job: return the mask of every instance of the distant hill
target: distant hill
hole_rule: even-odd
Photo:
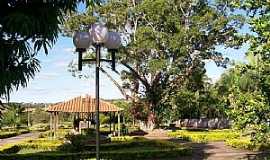
[[[19,105],[23,107],[27,107],[26,108],[28,107],[33,108],[44,108],[52,104],[55,104],[53,103],[22,103],[14,102],[10,102],[8,103],[4,103],[4,105],[13,104]]]

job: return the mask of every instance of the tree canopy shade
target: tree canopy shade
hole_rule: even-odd
[[[48,50],[56,41],[60,30],[60,26],[64,19],[65,13],[76,10],[76,4],[83,0],[1,0],[0,3],[0,98],[9,98],[9,93],[14,89],[18,89],[19,86],[25,87],[29,79],[34,77],[35,73],[38,72],[40,67],[39,60],[35,58],[39,50],[43,50],[48,55]]]

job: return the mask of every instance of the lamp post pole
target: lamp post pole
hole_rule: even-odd
[[[108,32],[108,29],[103,25],[98,23],[94,23],[96,24],[91,25],[89,32],[80,32],[78,31],[74,33],[73,38],[73,42],[76,47],[76,52],[78,52],[79,53],[78,58],[78,70],[81,71],[82,69],[82,62],[95,62],[96,64],[96,97],[95,110],[96,132],[96,160],[100,160],[100,129],[99,112],[100,108],[99,107],[100,103],[99,96],[99,78],[100,62],[103,61],[107,62],[111,62],[113,72],[114,70],[115,72],[115,50],[119,48],[121,45],[121,38],[119,34],[115,32]],[[82,55],[91,44],[95,45],[96,53],[96,57],[93,59],[84,59],[83,60]],[[101,46],[105,46],[107,49],[111,50],[111,59],[101,59],[100,53],[101,49]]]
[[[100,48],[101,48],[100,44],[97,44],[96,47],[96,103],[94,104],[96,104],[95,108],[96,106],[96,111],[95,115],[96,121],[96,160],[99,160],[100,159],[99,155],[100,157],[100,130],[99,113],[99,78],[100,62]]]

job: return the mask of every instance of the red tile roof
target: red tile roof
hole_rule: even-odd
[[[86,97],[82,97],[82,96],[74,98],[68,101],[60,103],[58,103],[54,105],[50,105],[47,109],[48,112],[61,112],[80,113],[88,113],[95,112],[95,102],[96,100],[90,96],[87,95]],[[115,112],[123,110],[123,109],[116,106],[115,105],[102,100],[100,100],[100,104],[99,108],[100,112]]]

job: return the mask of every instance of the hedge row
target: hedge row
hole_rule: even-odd
[[[168,159],[169,158],[174,158],[188,155],[192,154],[190,150],[186,148],[176,148],[178,149],[156,150],[148,150],[132,151],[126,152],[128,151],[119,151],[101,152],[101,159],[120,160],[132,160],[153,159],[157,158],[159,159],[164,158]],[[52,153],[46,152],[48,153],[42,153],[20,154],[0,154],[0,159],[11,160],[19,160],[17,159],[24,160],[52,160],[50,159],[57,160],[67,160],[84,159],[95,158],[95,152],[73,153],[58,153],[50,152]]]
[[[180,148],[184,147],[182,145],[171,142],[159,140],[147,140],[135,141],[135,140],[133,141],[117,143],[113,143],[103,144],[100,146],[101,150],[111,151],[114,150],[119,150],[129,148],[135,148],[133,147],[140,148],[149,148],[166,149],[171,149]],[[95,145],[86,145],[88,146],[84,146],[84,150],[91,151],[95,150]]]
[[[1,133],[0,131],[0,139],[8,138],[16,136],[22,134],[31,132],[28,130],[20,130],[18,131],[12,131],[6,132],[6,131]]]
[[[22,142],[16,144],[12,144],[5,146],[1,148],[0,149],[0,153],[10,154],[11,153],[16,153],[23,149],[33,149],[38,150],[49,151],[56,150],[59,146],[63,145],[63,141],[59,140],[49,140],[45,138],[39,138],[39,139],[22,141]]]

